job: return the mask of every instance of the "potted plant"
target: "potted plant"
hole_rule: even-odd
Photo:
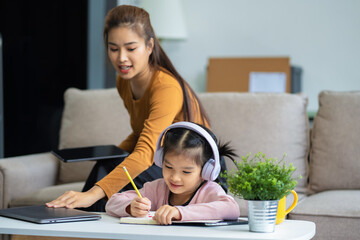
[[[275,158],[267,158],[265,154],[260,152],[251,157],[250,159],[251,153],[248,154],[242,157],[241,161],[235,163],[237,168],[230,171],[226,171],[222,176],[226,178],[229,189],[229,191],[235,195],[248,201],[248,209],[249,225],[250,231],[261,232],[274,232],[278,203],[279,200],[290,193],[295,187],[298,181],[292,176],[296,168],[290,163],[287,167],[284,161],[286,154],[284,154],[282,159],[279,161]]]

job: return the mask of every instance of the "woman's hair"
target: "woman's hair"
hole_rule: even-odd
[[[164,137],[163,144],[163,157],[167,153],[171,152],[172,153],[184,155],[194,160],[197,165],[203,167],[206,162],[214,155],[211,147],[207,140],[202,136],[196,132],[185,128],[172,128],[167,131]],[[219,152],[219,156],[226,156],[235,161],[234,157],[238,156],[233,149],[229,146],[229,142],[222,144],[218,141],[215,135],[207,128],[203,126],[198,124],[208,132],[214,140],[218,147]]]
[[[108,45],[108,34],[111,29],[117,27],[126,27],[134,31],[145,40],[146,46],[152,38],[154,41],[154,45],[153,50],[149,58],[149,65],[153,68],[157,70],[161,68],[165,69],[169,73],[174,76],[181,86],[184,100],[182,109],[183,113],[183,117],[185,121],[196,121],[195,116],[193,116],[194,110],[193,112],[194,105],[192,105],[192,96],[197,100],[202,121],[201,122],[211,124],[206,113],[197,96],[188,84],[177,71],[168,57],[162,48],[155,34],[150,22],[149,14],[144,9],[128,5],[120,5],[110,10],[106,17],[103,36],[104,35],[105,48],[107,49]]]

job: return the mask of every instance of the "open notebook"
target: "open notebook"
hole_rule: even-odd
[[[173,221],[172,225],[179,225],[198,226],[222,226],[231,225],[248,224],[247,220],[238,219],[236,220],[205,220],[185,221]],[[152,219],[155,213],[155,212],[151,211],[146,217],[139,218],[135,217],[124,217],[120,218],[120,223],[133,224],[151,224],[156,225],[157,223],[156,221]]]

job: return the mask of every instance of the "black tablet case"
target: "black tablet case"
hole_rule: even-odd
[[[75,148],[69,148],[58,150],[52,150],[51,153],[64,162],[75,162],[93,160],[101,160],[119,158],[123,158],[128,157],[129,153],[118,147],[114,145],[100,145],[98,146],[94,146]]]

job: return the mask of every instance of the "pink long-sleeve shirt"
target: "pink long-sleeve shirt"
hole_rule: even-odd
[[[239,217],[240,213],[239,207],[233,198],[225,193],[221,186],[214,182],[208,181],[199,188],[187,206],[174,206],[179,210],[182,217],[181,221],[196,220],[225,219],[236,219]],[[168,187],[163,179],[158,179],[151,182],[148,182],[144,184],[142,189],[139,190],[142,196],[148,198],[151,202],[151,211],[155,211],[163,205],[169,205],[168,201],[170,192]],[[130,215],[126,212],[126,208],[137,195],[136,191],[131,190],[124,192],[114,194],[109,200],[106,205],[106,213],[112,216],[119,217],[125,217]]]

